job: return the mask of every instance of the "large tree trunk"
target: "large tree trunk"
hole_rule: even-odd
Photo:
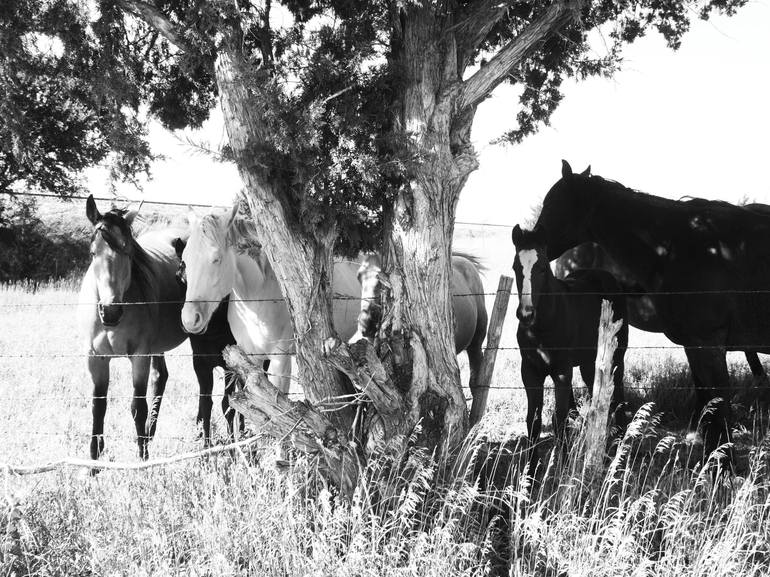
[[[337,371],[324,361],[324,342],[334,336],[331,301],[331,276],[333,272],[333,246],[335,238],[333,231],[319,231],[311,238],[304,237],[291,222],[281,199],[287,196],[274,189],[274,184],[266,180],[259,163],[251,156],[266,136],[258,114],[260,101],[254,81],[248,87],[243,79],[248,77],[238,51],[222,49],[216,61],[216,75],[226,129],[245,187],[245,196],[256,227],[257,236],[274,269],[291,315],[295,334],[296,358],[299,379],[307,399],[314,405],[322,404],[348,392]],[[338,410],[329,414],[329,420],[339,429],[340,439],[345,436],[352,420],[353,410]]]
[[[395,378],[407,392],[404,409],[410,416],[405,425],[410,426],[420,420],[422,428],[421,445],[449,449],[464,438],[468,424],[466,405],[460,381],[455,351],[453,310],[450,287],[452,240],[457,200],[470,172],[478,166],[468,138],[475,108],[457,118],[454,107],[459,88],[457,54],[453,36],[443,32],[430,8],[410,7],[401,20],[401,42],[398,58],[405,73],[403,93],[395,124],[396,141],[405,143],[400,156],[408,159],[408,182],[399,193],[385,243],[384,265],[392,286],[392,323],[386,329],[394,343]]]

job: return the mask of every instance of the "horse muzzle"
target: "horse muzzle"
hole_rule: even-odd
[[[189,334],[198,335],[206,332],[209,321],[204,319],[204,316],[198,308],[190,309],[186,303],[183,308],[181,318],[184,331]]]
[[[104,326],[109,327],[117,326],[122,318],[124,310],[123,305],[107,304],[98,303],[97,308],[100,320]]]

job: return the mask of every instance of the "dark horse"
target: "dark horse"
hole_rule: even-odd
[[[227,421],[228,435],[232,438],[234,433],[233,426],[235,412],[229,405],[229,395],[237,387],[243,388],[243,381],[226,366],[222,353],[226,346],[236,344],[227,319],[229,300],[229,294],[219,305],[213,314],[205,332],[189,335],[190,343],[193,355],[193,365],[199,385],[200,391],[197,422],[202,428],[205,447],[211,445],[211,420],[213,381],[213,371],[217,366],[225,370],[225,388],[221,403],[223,413]],[[179,261],[176,277],[183,291],[186,291],[186,278],[184,262],[180,259],[187,242],[181,238],[175,238],[172,243]],[[239,420],[239,430],[242,431],[244,427],[243,416]]]
[[[602,269],[608,271],[619,280],[627,295],[628,319],[629,325],[643,331],[661,333],[664,329],[656,313],[652,299],[636,281],[632,273],[618,265],[601,246],[592,242],[588,242],[568,250],[555,261],[555,274],[557,278],[564,278],[575,269]],[[753,376],[755,383],[767,384],[767,375],[757,353],[753,351],[745,351],[745,356]],[[767,205],[751,204],[746,207],[755,210],[759,207],[770,209]]]
[[[538,223],[545,230],[549,259],[554,259],[568,249],[589,241],[596,242],[620,265],[629,271],[649,296],[664,333],[672,341],[684,347],[693,374],[699,410],[711,399],[721,398],[701,419],[706,451],[714,450],[722,438],[729,438],[730,394],[726,350],[770,353],[770,325],[767,321],[770,308],[770,219],[766,210],[735,206],[725,202],[698,199],[674,201],[634,191],[620,184],[588,173],[574,174],[569,164],[563,161],[562,177],[546,195]]]
[[[168,376],[163,353],[178,346],[187,336],[182,329],[180,317],[185,292],[176,280],[177,260],[170,240],[185,233],[177,229],[154,230],[134,238],[130,227],[137,213],[114,208],[105,214],[99,213],[93,198],[88,196],[85,213],[94,227],[90,246],[91,262],[81,285],[79,313],[82,328],[87,338],[88,369],[93,383],[92,413],[93,419],[90,453],[92,459],[97,459],[104,450],[103,431],[108,392],[110,359],[115,356],[128,356],[131,362],[134,393],[131,408],[135,424],[140,458],[148,459],[147,443],[154,435],[159,411]],[[152,382],[152,406],[148,417],[147,393],[148,379]]]
[[[621,286],[614,276],[603,270],[576,270],[564,280],[555,278],[549,265],[545,231],[537,225],[532,231],[522,229],[517,225],[511,233],[516,252],[513,265],[516,278],[519,301],[516,315],[519,320],[517,338],[521,354],[521,374],[528,400],[527,425],[529,440],[534,443],[539,437],[542,424],[543,386],[547,375],[552,378],[555,390],[554,434],[557,438],[562,437],[572,397],[572,379],[573,367],[579,367],[583,380],[591,393],[594,380],[599,321],[603,298],[612,304],[614,320],[624,319],[617,337],[618,345],[613,358],[614,375],[613,408],[623,402],[624,357],[628,342],[628,325],[625,321],[626,305]]]

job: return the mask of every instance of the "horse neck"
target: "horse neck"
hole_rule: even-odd
[[[609,255],[624,268],[630,271],[635,280],[648,289],[652,288],[661,253],[660,250],[668,245],[671,236],[669,231],[681,211],[681,203],[667,199],[636,192],[613,183],[608,183],[591,191],[592,209],[588,227],[590,239],[602,246]]]
[[[236,254],[236,271],[233,289],[233,293],[237,299],[247,300],[247,305],[255,309],[263,300],[282,298],[282,294],[274,271],[267,258],[262,254],[256,258],[246,254]]]
[[[131,274],[131,281],[127,292],[134,295],[134,300],[154,303],[158,301],[158,297],[157,274],[150,254],[134,239],[132,239]]]
[[[555,277],[550,267],[546,267],[545,282],[536,309],[536,315],[538,326],[549,326],[558,321],[563,316],[559,308],[561,301],[561,293],[565,292],[565,287],[564,283]]]

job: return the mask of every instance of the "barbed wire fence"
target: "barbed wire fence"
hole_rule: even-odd
[[[219,446],[139,463],[119,463],[107,461],[95,461],[68,457],[40,465],[13,465],[0,462],[0,467],[7,475],[14,474],[22,475],[46,472],[63,468],[76,467],[92,469],[140,470],[232,451],[253,444],[261,437],[257,434],[246,439]],[[112,394],[104,396],[63,394],[59,395],[0,395],[0,402],[85,402],[99,399],[124,400],[139,398],[152,399],[149,395],[144,397],[132,395]],[[636,297],[663,296],[680,296],[769,295],[770,290],[736,289],[731,290],[654,291],[641,293],[637,291],[618,292],[618,296]],[[95,200],[125,203],[142,203],[152,205],[215,209],[231,208],[224,205],[203,204],[106,197],[95,197]],[[47,351],[43,353],[14,353],[0,352],[0,359],[47,359],[86,358],[85,354],[62,351]],[[0,310],[63,307],[96,306],[97,302],[49,302],[0,303]],[[72,437],[74,433],[15,429],[14,434],[27,437]],[[163,399],[199,399],[206,396],[221,398],[223,394],[202,395],[196,392],[164,394]],[[683,350],[682,346],[672,345],[629,345],[626,350]],[[180,305],[185,301],[135,301],[112,304],[126,306],[163,305]],[[503,391],[522,391],[527,388],[522,384],[488,384],[485,389]],[[455,221],[456,225],[475,227],[512,228],[510,224]],[[519,353],[538,349],[516,346],[497,346],[484,351]],[[282,303],[284,298],[237,299],[231,298],[229,302]],[[220,356],[216,354],[178,353],[165,354],[166,359]],[[494,297],[498,292],[454,293],[454,298],[467,297]],[[44,193],[18,192],[11,195],[62,199],[57,195]],[[598,292],[549,292],[549,296],[580,295],[603,296]],[[657,385],[625,385],[626,389],[647,392],[655,390]],[[740,350],[770,350],[770,344],[745,344]],[[93,355],[108,358],[152,357],[152,354],[121,355],[117,354]],[[361,301],[367,298],[336,294],[331,299],[338,301]],[[596,347],[548,347],[552,350],[591,350]],[[687,348],[698,349],[725,349],[720,345],[695,345]],[[259,357],[293,355],[290,350],[263,355],[247,355]],[[693,391],[693,386],[669,385],[665,389]],[[190,441],[188,436],[163,435],[167,440]],[[136,439],[135,435],[110,434],[110,438]],[[296,399],[305,397],[301,392],[293,391],[288,394]],[[67,200],[87,200],[86,196],[74,195]],[[545,384],[543,389],[554,390],[554,384]],[[300,379],[292,374],[291,381],[298,384]],[[221,301],[200,300],[194,302],[209,303]],[[762,383],[748,388],[765,388]],[[716,389],[731,389],[727,384]],[[267,371],[267,376],[281,376]],[[512,296],[520,296],[513,290]],[[469,402],[473,397],[465,397]]]

